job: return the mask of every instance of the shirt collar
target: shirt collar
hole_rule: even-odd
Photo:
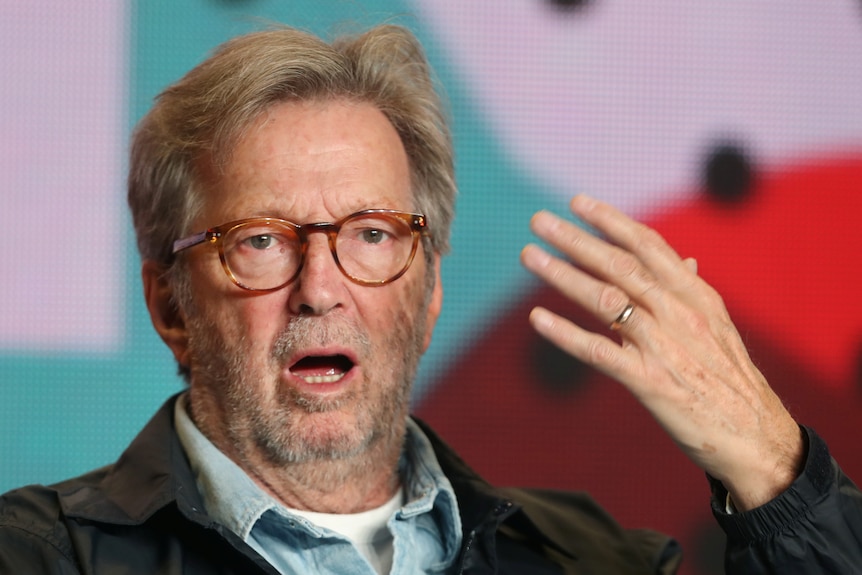
[[[189,416],[186,408],[187,394],[177,400],[174,415],[177,434],[190,462],[190,466],[207,513],[216,521],[246,540],[255,523],[264,512],[279,504],[272,497],[256,485],[252,479],[234,462],[223,453],[198,429]]]

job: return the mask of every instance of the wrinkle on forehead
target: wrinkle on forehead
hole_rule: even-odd
[[[330,221],[363,209],[372,208],[412,209],[411,176],[407,155],[398,133],[383,113],[370,103],[345,100],[327,100],[310,102],[282,102],[269,108],[237,142],[227,162],[220,170],[211,165],[206,169],[208,194],[204,217],[209,225],[215,225],[226,218],[236,219],[256,215],[271,215],[295,221]]]

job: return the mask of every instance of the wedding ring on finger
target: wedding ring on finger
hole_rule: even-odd
[[[629,320],[635,308],[634,304],[628,303],[621,313],[617,317],[611,324],[609,328],[613,331],[619,331],[625,323]]]

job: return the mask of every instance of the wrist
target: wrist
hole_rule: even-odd
[[[757,471],[737,475],[733,478],[722,479],[722,483],[728,492],[726,505],[738,511],[746,511],[762,506],[780,495],[790,487],[803,471],[807,450],[807,437],[803,429],[797,426],[798,430],[795,440],[784,445],[784,449],[774,451],[771,461],[765,458],[760,460],[760,464]]]

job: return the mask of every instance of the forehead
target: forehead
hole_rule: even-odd
[[[202,216],[208,225],[255,215],[274,215],[298,221],[337,218],[357,210],[376,207],[412,210],[409,161],[399,135],[386,116],[371,103],[338,100],[283,102],[274,104],[258,117],[238,140],[223,166],[217,173],[211,170],[203,205]]]

